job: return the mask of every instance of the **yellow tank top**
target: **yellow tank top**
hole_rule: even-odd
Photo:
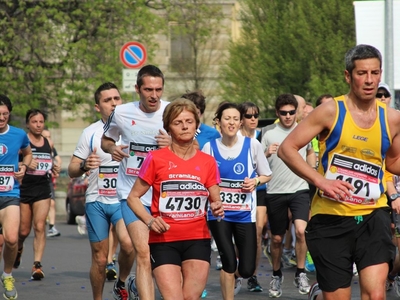
[[[317,190],[312,202],[311,211],[312,215],[323,214],[346,216],[358,216],[370,214],[375,208],[387,207],[387,199],[384,193],[386,189],[386,183],[384,179],[385,167],[384,161],[387,151],[391,144],[391,137],[387,120],[386,104],[377,101],[377,117],[373,125],[368,129],[361,128],[355,124],[347,107],[344,96],[336,97],[337,112],[334,123],[326,139],[319,142],[320,147],[318,172],[329,179],[335,179],[344,180],[352,184],[355,189],[351,198],[347,197],[343,203],[335,200],[321,190]]]

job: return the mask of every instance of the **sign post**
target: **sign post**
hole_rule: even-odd
[[[140,70],[136,69],[123,69],[122,78],[123,76],[123,83],[122,87],[124,92],[135,92],[135,88],[137,77],[138,71]]]
[[[131,41],[123,45],[120,50],[120,59],[122,63],[127,69],[123,69],[122,75],[123,79],[122,88],[124,92],[135,92],[135,88],[137,77],[138,72],[141,67],[145,64],[147,57],[147,53],[145,47],[140,43],[135,41]]]
[[[147,57],[147,53],[145,47],[140,43],[135,41],[131,41],[123,45],[120,51],[120,59],[124,66],[130,69],[140,68],[145,64]]]

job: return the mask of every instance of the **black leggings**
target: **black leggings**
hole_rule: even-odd
[[[216,221],[208,221],[209,227],[217,245],[223,268],[224,271],[232,274],[238,269],[240,276],[244,278],[248,278],[252,276],[256,268],[256,252],[257,248],[256,231],[256,223],[240,223],[228,222],[221,220],[220,222]],[[235,249],[235,245],[238,250],[239,264],[237,268],[237,257]],[[235,243],[234,245],[232,240],[232,236],[234,237]]]

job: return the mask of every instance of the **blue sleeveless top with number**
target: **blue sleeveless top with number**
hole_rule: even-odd
[[[7,131],[3,133],[0,133],[0,197],[20,197],[20,185],[18,181],[14,178],[14,172],[18,171],[18,156],[19,150],[27,148],[29,145],[29,140],[26,134],[23,130],[9,125]]]
[[[220,186],[220,194],[225,213],[224,221],[230,222],[247,223],[255,222],[256,202],[256,193],[255,191],[247,193],[243,191],[241,187],[245,177],[252,178],[256,177],[254,164],[251,153],[250,142],[250,138],[246,137],[244,140],[243,146],[239,156],[233,159],[224,159],[220,154],[215,139],[209,143],[212,150],[212,154],[216,160],[219,168],[221,181]],[[216,220],[209,210],[208,212],[208,220]]]

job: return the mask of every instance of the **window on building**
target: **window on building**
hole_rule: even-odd
[[[190,37],[185,31],[183,25],[174,24],[170,26],[170,70],[174,72],[184,72],[188,70],[192,69],[192,65],[194,60],[193,51],[191,46]]]
[[[395,93],[394,102],[394,108],[398,110],[400,110],[400,90],[395,90],[394,93],[395,91],[394,95]],[[392,99],[393,101],[393,96]]]

